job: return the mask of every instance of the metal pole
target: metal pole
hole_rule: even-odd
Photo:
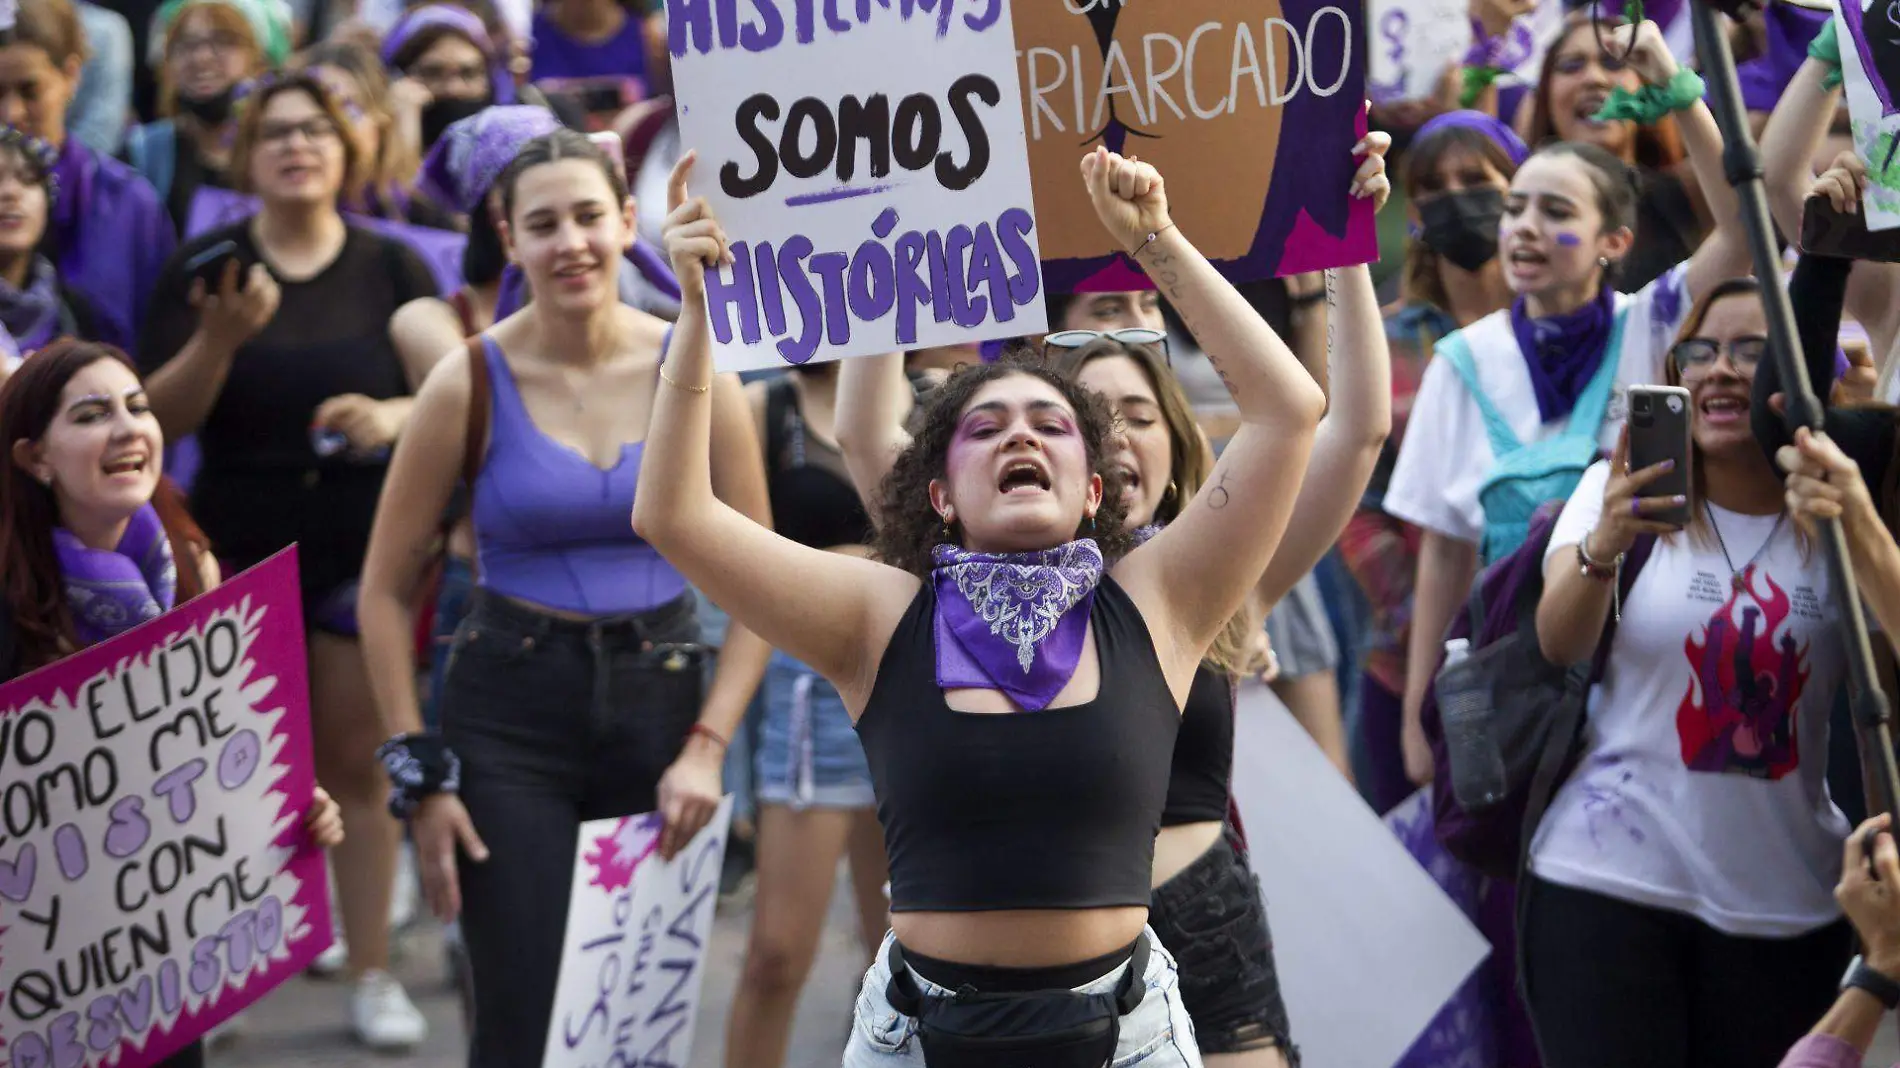
[[[1709,102],[1724,141],[1723,165],[1727,179],[1739,195],[1741,213],[1769,326],[1771,358],[1775,360],[1786,395],[1785,419],[1790,431],[1803,426],[1821,431],[1825,412],[1813,389],[1793,321],[1763,187],[1758,152],[1747,123],[1732,53],[1715,11],[1706,0],[1691,2],[1695,45],[1709,89]],[[1876,674],[1870,641],[1843,531],[1839,523],[1832,520],[1818,527],[1832,587],[1842,607],[1842,633],[1846,646],[1851,704],[1864,771],[1870,775],[1875,812],[1893,812],[1900,789],[1887,702]]]

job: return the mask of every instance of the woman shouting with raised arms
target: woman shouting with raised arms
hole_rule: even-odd
[[[920,433],[895,464],[880,512],[876,561],[822,552],[778,536],[715,499],[709,479],[711,348],[705,309],[705,271],[731,261],[728,240],[705,200],[686,197],[692,154],[673,173],[667,242],[685,305],[662,372],[633,519],[636,529],[739,621],[834,683],[855,720],[874,776],[891,868],[894,928],[861,991],[845,1065],[979,1065],[1030,1054],[1048,1068],[1101,1068],[1102,1064],[1199,1065],[1170,958],[1145,929],[1151,859],[1181,707],[1202,657],[1264,569],[1283,533],[1323,407],[1322,393],[1277,336],[1171,223],[1162,178],[1152,167],[1099,150],[1082,160],[1083,182],[1101,220],[1175,304],[1233,391],[1245,423],[1198,494],[1167,529],[1131,552],[1121,495],[1109,484],[1113,427],[1105,400],[1040,366],[1006,362],[959,370],[925,402]],[[966,986],[979,996],[948,999]]]

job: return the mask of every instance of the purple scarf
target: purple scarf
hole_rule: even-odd
[[[1511,323],[1533,384],[1541,421],[1545,423],[1568,417],[1577,400],[1604,360],[1614,321],[1614,291],[1605,284],[1595,300],[1570,313],[1533,320],[1528,313],[1524,296],[1517,297],[1511,308]]]
[[[1026,711],[1045,709],[1072,677],[1081,656],[1094,595],[1104,571],[1104,558],[1093,539],[1081,539],[1054,549],[1024,553],[994,554],[973,552],[949,545],[936,546],[933,576],[936,592],[935,635],[938,686],[944,690],[970,688],[1001,690]]]
[[[109,639],[157,616],[173,607],[176,589],[176,569],[169,541],[155,509],[148,503],[133,515],[115,551],[89,549],[72,532],[62,527],[54,529],[54,541],[68,603],[79,640],[87,646]]]
[[[61,307],[56,271],[50,261],[42,256],[35,256],[27,286],[23,290],[0,278],[0,322],[13,337],[22,353],[30,353],[46,345],[58,332]]]

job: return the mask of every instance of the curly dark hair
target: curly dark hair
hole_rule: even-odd
[[[1076,537],[1094,537],[1106,559],[1116,560],[1133,548],[1132,533],[1125,528],[1126,511],[1119,488],[1119,475],[1107,467],[1114,427],[1110,405],[1100,395],[1057,373],[1033,354],[1019,349],[993,363],[961,366],[921,404],[913,441],[896,459],[880,490],[879,522],[873,546],[879,560],[926,579],[934,568],[933,548],[944,541],[942,519],[930,504],[929,483],[944,476],[948,449],[961,416],[977,392],[989,383],[1015,375],[1029,376],[1052,386],[1073,407],[1091,471],[1104,479],[1104,496],[1092,524],[1078,529]]]

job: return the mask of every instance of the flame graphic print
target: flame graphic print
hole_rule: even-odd
[[[1692,677],[1676,714],[1683,763],[1689,770],[1777,780],[1799,767],[1797,728],[1800,698],[1811,672],[1807,662],[1808,646],[1797,643],[1791,628],[1782,630],[1791,613],[1791,598],[1774,581],[1751,565],[1743,574],[1741,585],[1711,618],[1700,636],[1692,634],[1684,644]]]

